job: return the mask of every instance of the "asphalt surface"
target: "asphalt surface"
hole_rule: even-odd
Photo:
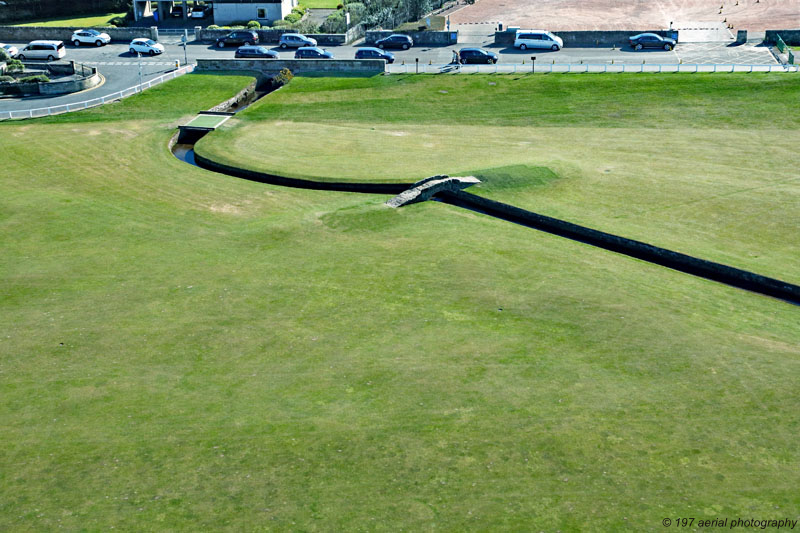
[[[538,65],[555,64],[566,65],[591,64],[595,65],[612,64],[641,65],[643,61],[650,65],[700,64],[705,65],[778,65],[769,47],[750,44],[735,46],[722,43],[693,43],[679,44],[674,51],[650,50],[636,52],[627,47],[613,49],[607,47],[585,48],[565,48],[556,52],[548,50],[532,50],[522,51],[506,46],[498,46],[493,43],[493,35],[488,32],[484,35],[478,33],[466,36],[471,41],[452,46],[418,46],[406,51],[392,50],[396,57],[395,65],[414,65],[417,58],[421,64],[444,65],[450,63],[453,49],[473,46],[481,47],[499,54],[499,64],[530,64],[533,55]],[[176,60],[183,66],[185,59],[191,63],[200,58],[234,58],[235,47],[219,49],[209,43],[191,42],[186,46],[186,56],[177,36],[164,36],[161,41],[165,46],[165,53],[159,56],[138,58],[129,54],[127,43],[114,43],[98,48],[67,45],[67,53],[63,60],[71,60],[98,68],[105,80],[101,86],[82,92],[52,97],[0,98],[0,111],[15,111],[81,102],[109,95],[136,85],[141,81],[147,81],[175,69]],[[358,46],[326,46],[338,59],[352,59]],[[281,58],[294,58],[294,50],[282,50],[274,46],[266,45],[280,53]],[[43,62],[29,61],[31,66],[44,64]],[[26,43],[12,43],[19,46]]]

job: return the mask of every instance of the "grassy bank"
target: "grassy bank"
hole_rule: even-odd
[[[246,530],[641,530],[660,529],[664,516],[781,517],[799,504],[794,474],[798,469],[800,338],[796,307],[437,203],[389,210],[382,196],[306,191],[267,186],[210,173],[180,162],[167,151],[166,142],[192,106],[202,110],[237,92],[248,79],[189,75],[113,106],[41,121],[0,124],[5,161],[0,180],[0,398],[0,481],[0,530]],[[543,171],[530,171],[525,178],[542,186],[558,180]]]
[[[15,24],[17,26],[57,27],[66,27],[83,28],[107,25],[111,19],[125,16],[125,12],[119,13],[105,13],[96,15],[75,17],[66,17],[42,19],[23,23]]]
[[[800,82],[791,76],[682,76],[600,75],[591,77],[561,76],[513,77],[509,76],[385,77],[361,80],[297,79],[281,91],[269,96],[199,143],[198,152],[228,163],[293,176],[335,180],[408,182],[435,174],[476,175],[486,182],[473,191],[552,216],[794,282],[800,282],[800,264],[793,259],[800,243],[796,229],[800,224],[797,206],[800,184],[794,169],[800,164],[798,119],[790,104],[800,91]],[[529,178],[543,168],[550,178],[544,181]]]

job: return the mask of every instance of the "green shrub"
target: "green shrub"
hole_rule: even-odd
[[[29,76],[18,79],[18,81],[22,83],[33,82],[48,82],[52,81],[47,76],[43,74]]]
[[[283,68],[278,74],[274,76],[271,80],[272,85],[276,88],[284,85],[290,82],[293,77],[293,73],[287,68]]]
[[[260,22],[253,20],[252,20],[247,23],[246,27],[249,29],[259,29],[262,27],[261,26]]]
[[[346,29],[345,11],[339,10],[334,12],[329,15],[320,27],[320,31],[323,33],[344,33]]]
[[[303,16],[297,13],[293,12],[285,16],[284,19],[285,20],[293,24],[300,21],[302,17]]]
[[[306,6],[299,5],[292,8],[292,12],[294,12],[300,14],[301,16],[306,14],[307,10]]]
[[[13,76],[1,75],[0,78],[0,83],[11,83],[15,82],[15,78],[11,77]]]
[[[211,30],[216,29],[220,29],[222,28],[218,25],[214,24],[207,26],[207,29]]]
[[[299,33],[306,34],[311,34],[318,33],[319,29],[319,25],[315,23],[309,18],[308,18],[292,25],[292,29]]]
[[[109,20],[108,22],[111,26],[120,27],[126,27],[128,24],[128,18],[125,16],[121,16],[119,17],[115,17]]]
[[[290,28],[292,24],[288,21],[282,19],[280,20],[273,21],[272,26],[274,28]]]
[[[6,72],[22,72],[24,69],[24,65],[20,60],[14,59],[7,59],[6,62]]]

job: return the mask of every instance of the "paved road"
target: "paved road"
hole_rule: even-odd
[[[750,45],[732,46],[719,43],[693,43],[681,44],[673,52],[660,50],[635,52],[628,48],[617,49],[603,48],[566,48],[556,52],[541,50],[523,52],[510,47],[493,45],[493,33],[467,35],[470,42],[450,47],[415,47],[407,51],[395,51],[396,65],[414,64],[417,57],[421,64],[443,65],[450,62],[453,49],[469,46],[478,46],[499,53],[501,64],[530,64],[530,57],[535,55],[537,66],[549,63],[578,65],[588,63],[593,65],[614,64],[640,65],[644,61],[648,64],[674,64],[769,65],[778,64],[768,47]],[[144,82],[174,69],[175,61],[184,62],[184,51],[177,37],[169,36],[161,40],[167,50],[162,56],[136,58],[129,55],[127,44],[113,44],[99,48],[89,47],[75,48],[68,44],[66,59],[97,66],[106,81],[102,86],[79,93],[49,98],[0,98],[0,111],[13,111],[79,102],[111,94],[138,84],[140,64]],[[207,43],[192,42],[186,46],[186,57],[190,63],[199,58],[234,58],[235,47],[219,50]],[[354,58],[356,46],[333,46],[327,48],[338,58],[345,59]],[[272,48],[280,52],[281,58],[292,58],[295,51]]]

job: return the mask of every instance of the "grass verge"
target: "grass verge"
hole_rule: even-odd
[[[80,28],[101,26],[108,25],[109,21],[117,17],[122,17],[126,15],[124,11],[119,13],[106,13],[88,16],[74,17],[47,18],[18,24],[14,24],[17,26],[57,27],[69,27]]]

